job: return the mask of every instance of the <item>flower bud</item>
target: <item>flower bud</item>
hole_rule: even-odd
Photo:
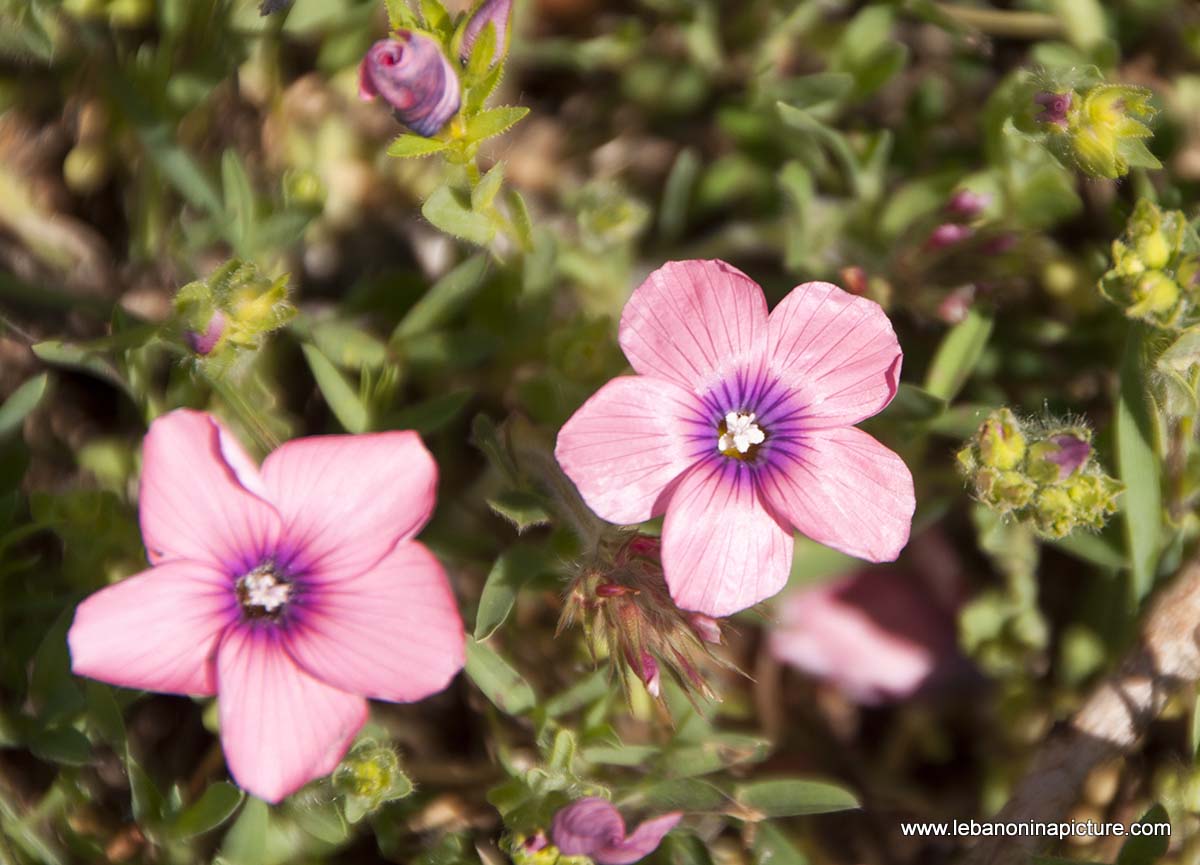
[[[954,216],[965,218],[973,218],[981,214],[991,203],[991,196],[985,193],[981,193],[965,188],[960,188],[952,194],[945,207],[946,212]]]
[[[510,21],[512,9],[512,0],[481,0],[472,13],[464,31],[460,51],[461,58],[465,61],[469,58],[475,43],[486,27],[490,24],[494,27],[495,37],[495,47],[490,63],[494,64],[507,54]]]
[[[1200,311],[1196,309],[1195,285],[1200,261],[1192,250],[1195,235],[1181,211],[1163,211],[1147,200],[1140,200],[1127,225],[1125,234],[1112,245],[1113,266],[1101,278],[1099,286],[1102,295],[1123,308],[1127,317],[1143,320],[1157,327],[1173,330],[1186,329],[1200,324]]]
[[[634,666],[651,696],[656,697],[660,696],[661,681],[659,667],[654,657],[644,650],[638,661]]]
[[[208,323],[202,332],[189,330],[185,332],[185,340],[193,352],[198,355],[206,356],[212,353],[218,344],[225,331],[225,315],[218,309],[213,312]]]
[[[1179,286],[1163,272],[1155,270],[1147,273],[1137,282],[1132,295],[1134,302],[1127,311],[1131,317],[1169,323],[1174,319],[1171,313],[1175,310],[1180,299]]]
[[[935,250],[944,249],[958,244],[970,238],[974,234],[974,230],[969,226],[953,223],[945,223],[936,227],[929,236],[925,245],[927,249]]]
[[[992,468],[1004,470],[1012,469],[1018,466],[1025,456],[1026,442],[1017,419],[1009,409],[1005,408],[996,412],[983,423],[978,436],[979,453],[982,464]]]
[[[1048,439],[1035,444],[1029,448],[1029,474],[1040,481],[1049,482],[1063,480],[1078,472],[1087,464],[1092,452],[1089,435],[1081,433],[1068,432],[1052,436]]]
[[[1068,124],[1068,116],[1073,102],[1072,93],[1068,92],[1057,93],[1051,92],[1044,92],[1034,95],[1034,102],[1042,108],[1036,118],[1038,122],[1053,125],[1065,130]]]
[[[390,38],[378,41],[372,45],[362,63],[359,72],[360,97],[368,101],[380,96],[392,109],[397,119],[417,135],[433,137],[458,113],[460,105],[460,85],[456,73],[437,42],[428,36],[410,30],[398,30]]]
[[[411,794],[414,788],[412,782],[401,769],[395,752],[389,747],[367,740],[356,746],[335,770],[331,777],[335,791],[344,797],[347,820],[352,823],[357,822],[363,816],[376,810],[385,802],[401,798]]]
[[[1099,85],[1086,92],[1079,110],[1070,114],[1068,131],[1070,147],[1081,169],[1087,174],[1113,179],[1128,173],[1131,158],[1136,157],[1139,165],[1157,164],[1141,140],[1152,136],[1152,131],[1140,120],[1152,118],[1155,112],[1149,103],[1150,92],[1142,88],[1117,85]]]
[[[698,636],[706,642],[718,645],[722,643],[722,632],[719,622],[712,617],[701,613],[690,613],[688,619]]]
[[[260,347],[268,334],[282,326],[295,315],[295,307],[288,301],[286,276],[273,280],[262,277],[254,266],[235,259],[220,267],[206,280],[190,283],[179,290],[174,300],[176,320],[187,348],[198,356],[213,359],[226,353],[226,349],[254,349]]]

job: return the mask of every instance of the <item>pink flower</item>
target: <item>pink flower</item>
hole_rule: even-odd
[[[859,703],[870,705],[908,698],[935,680],[946,676],[964,663],[957,651],[954,620],[931,596],[918,590],[908,575],[898,570],[866,570],[839,580],[787,595],[780,605],[779,621],[770,634],[770,652],[778,659],[831,684]]]
[[[560,853],[566,856],[588,856],[598,865],[632,865],[655,851],[664,836],[678,824],[682,816],[681,812],[672,812],[645,822],[627,836],[624,821],[616,807],[603,798],[590,797],[578,800],[559,810],[552,821],[551,836]]]
[[[946,212],[958,217],[971,218],[977,216],[985,210],[991,204],[992,198],[989,194],[974,191],[967,188],[960,188],[953,193],[948,200],[945,207]]]
[[[468,59],[476,41],[489,23],[494,26],[496,41],[491,63],[494,63],[506,54],[510,19],[512,11],[512,0],[480,0],[472,13],[464,31],[459,53],[464,61]]]
[[[391,107],[397,119],[418,135],[430,137],[439,132],[459,110],[461,101],[459,81],[454,69],[436,41],[427,36],[407,30],[398,30],[390,38],[377,41],[372,45],[359,68],[359,92],[361,98],[369,101],[380,95]]]
[[[926,249],[944,249],[961,243],[974,235],[974,229],[969,226],[952,223],[944,223],[933,229],[926,241]]]
[[[416,701],[443,689],[465,663],[462,623],[446,575],[429,550],[412,539],[429,518],[435,504],[436,465],[414,432],[306,438],[287,442],[268,456],[260,469],[216,419],[204,413],[180,409],[156,420],[145,437],[139,519],[152,568],[93,594],[79,606],[68,636],[74,673],[131,688],[218,697],[221,738],[230,771],[241,787],[273,803],[335,767],[367,717],[367,697],[397,702]]]
[[[900,458],[852,425],[881,411],[895,396],[902,356],[889,320],[878,305],[823,282],[808,283],[795,288],[769,316],[763,291],[739,270],[719,261],[671,262],[652,274],[628,301],[620,324],[620,344],[638,375],[615,378],[590,398],[560,430],[556,451],[558,461],[593,511],[612,523],[633,524],[664,514],[662,562],[672,597],[680,608],[723,617],[776,594],[786,584],[791,564],[794,527],[821,543],[872,561],[893,560],[908,540],[914,506],[913,478]]]

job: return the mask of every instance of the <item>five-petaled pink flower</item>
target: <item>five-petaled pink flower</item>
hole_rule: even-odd
[[[665,513],[662,562],[671,595],[680,607],[720,617],[744,609],[778,592],[787,581],[792,557],[792,527],[828,546],[871,561],[893,560],[908,541],[914,507],[913,479],[901,458],[852,425],[881,411],[896,394],[902,354],[890,322],[878,304],[819,281],[796,287],[769,315],[762,289],[734,267],[719,261],[671,262],[649,276],[627,302],[620,324],[620,344],[637,375],[615,378],[593,395],[561,429],[555,453],[560,464],[595,513],[616,524],[635,524]]]
[[[367,697],[398,702],[416,701],[443,689],[464,664],[465,641],[461,620],[445,572],[429,551],[413,538],[430,517],[435,501],[437,466],[415,432],[305,438],[287,442],[268,456],[260,470],[227,430],[208,414],[180,409],[154,421],[145,439],[139,519],[152,568],[93,594],[78,607],[69,635],[73,672],[121,686],[174,693],[218,697],[221,738],[230,771],[241,787],[273,803],[334,768],[367,718]]]
[[[607,800],[595,796],[575,801],[558,811],[552,821],[551,838],[561,854],[568,856],[587,856],[599,865],[630,865],[639,861],[654,851],[667,833],[678,824],[682,816],[681,812],[672,812],[644,822],[627,835],[625,823],[617,808]]]

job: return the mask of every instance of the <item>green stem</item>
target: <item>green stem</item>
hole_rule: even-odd
[[[1065,33],[1061,21],[1053,15],[1037,12],[1005,10],[962,6],[951,3],[942,2],[933,4],[936,11],[957,23],[992,36],[1016,38],[1039,39],[1062,37]]]

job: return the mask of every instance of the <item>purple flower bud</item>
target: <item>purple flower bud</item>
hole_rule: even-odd
[[[437,43],[429,37],[406,30],[398,30],[391,38],[378,41],[371,46],[359,69],[360,97],[369,101],[379,95],[391,106],[397,119],[418,135],[430,138],[443,128],[458,111],[460,104],[460,85],[455,71]]]
[[[555,845],[564,856],[588,856],[598,865],[632,865],[653,852],[667,833],[677,825],[683,815],[679,812],[673,812],[645,822],[627,836],[624,820],[617,809],[609,801],[595,797],[589,797],[575,802],[559,810],[552,821],[551,834]]]
[[[1066,130],[1067,124],[1067,117],[1072,104],[1072,94],[1068,92],[1061,93],[1043,92],[1035,95],[1034,102],[1043,108],[1036,117],[1036,121],[1056,125]]]
[[[486,26],[490,23],[495,27],[495,47],[491,63],[495,63],[505,55],[507,48],[507,40],[513,0],[481,0],[473,12],[465,28],[459,54],[463,60],[468,59],[476,41]]]
[[[1070,433],[1064,433],[1050,438],[1050,442],[1057,448],[1045,454],[1044,458],[1058,466],[1059,470],[1059,480],[1063,480],[1076,472],[1086,464],[1091,454],[1092,449],[1090,443]]]
[[[636,668],[639,676],[645,684],[648,692],[655,697],[659,697],[661,681],[658,663],[651,654],[643,650],[641,653],[640,662]]]
[[[198,355],[205,356],[211,353],[220,339],[224,332],[226,320],[224,314],[219,310],[215,310],[202,334],[192,331],[185,332],[185,340],[192,351]]]
[[[951,223],[945,223],[936,227],[931,233],[925,244],[927,249],[944,249],[957,244],[969,238],[974,234],[974,230],[969,226]]]
[[[525,852],[530,853],[536,853],[546,848],[550,844],[545,834],[540,830],[533,835],[528,837],[522,842],[522,846]]]
[[[952,215],[964,218],[972,218],[978,215],[991,204],[991,196],[985,193],[979,193],[966,188],[962,188],[955,191],[948,200],[945,207],[946,212]]]
[[[689,622],[694,630],[701,639],[709,643],[718,644],[722,643],[722,634],[719,622],[714,618],[704,614],[692,612],[688,616]]]
[[[937,313],[939,318],[944,322],[951,325],[958,324],[966,318],[975,298],[976,288],[975,284],[967,284],[958,287],[945,296],[938,307]]]

